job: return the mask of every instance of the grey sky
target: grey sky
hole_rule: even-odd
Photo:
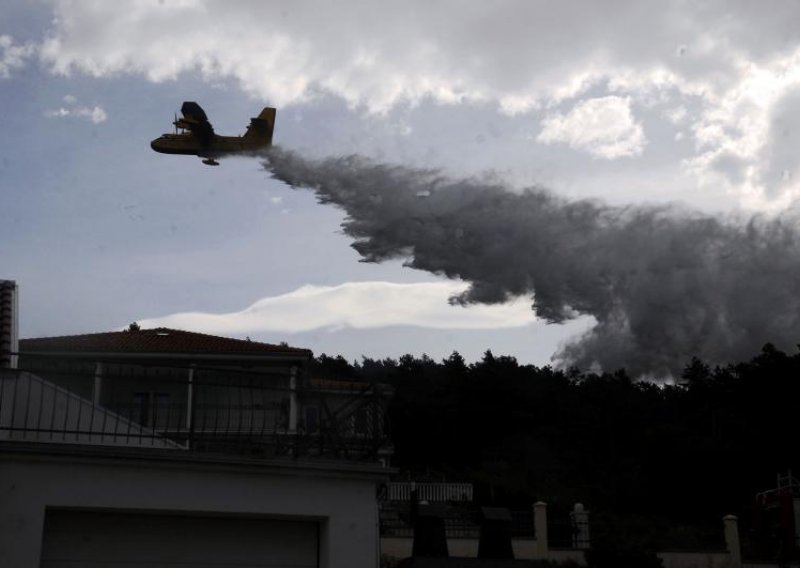
[[[359,153],[390,163],[439,169],[460,179],[492,170],[513,188],[540,184],[568,198],[594,198],[614,205],[680,202],[709,213],[777,214],[793,204],[800,186],[796,146],[800,81],[800,36],[795,26],[800,10],[796,3],[704,2],[425,2],[415,6],[367,2],[50,2],[11,2],[0,17],[1,150],[0,276],[20,281],[23,336],[100,331],[180,313],[234,314],[263,299],[282,297],[306,286],[338,286],[360,282],[437,283],[441,277],[403,267],[402,261],[364,265],[339,229],[344,213],[269,178],[256,160],[228,159],[218,168],[207,168],[194,159],[156,155],[148,147],[148,141],[167,129],[182,100],[198,100],[219,133],[239,133],[265,103],[278,106],[276,142],[315,158]],[[283,333],[268,325],[247,335],[348,355],[383,356],[423,348],[437,357],[456,349],[475,359],[486,346],[543,364],[564,340],[592,323],[588,319],[553,328],[540,322],[491,330],[466,329],[454,316],[451,330],[394,326],[365,332],[342,325],[311,331]]]

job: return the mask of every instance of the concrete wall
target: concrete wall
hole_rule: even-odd
[[[736,568],[728,552],[691,552],[676,551],[657,553],[663,562],[663,568]],[[409,537],[381,537],[381,553],[386,556],[397,560],[411,556],[413,539]],[[476,558],[478,550],[478,538],[465,539],[447,538],[448,552],[451,557]],[[515,559],[533,560],[542,558],[537,548],[536,539],[532,538],[512,538],[512,545]],[[585,565],[584,551],[569,549],[551,549],[547,551],[546,559],[557,562],[573,561],[581,565]],[[757,566],[753,565],[752,568],[772,568],[772,565]]]
[[[245,515],[320,522],[320,560],[323,568],[377,567],[379,549],[378,520],[375,496],[376,484],[384,479],[384,473],[374,467],[349,465],[325,466],[293,462],[197,459],[189,455],[175,456],[175,452],[131,450],[0,442],[0,557],[5,565],[17,568],[39,568],[45,508],[56,508],[129,512],[162,512],[205,515]]]
[[[663,568],[733,568],[731,562],[731,555],[727,552],[690,552],[677,551],[673,552],[660,552],[656,554],[662,560]]]
[[[547,553],[547,559],[557,562],[573,561],[581,565],[586,565],[585,561],[584,550],[568,549],[549,549]]]
[[[391,558],[399,560],[411,556],[413,540],[411,537],[380,537],[381,554]],[[479,542],[478,538],[447,538],[448,553],[451,557],[472,558],[477,558]],[[536,540],[532,538],[512,538],[512,546],[515,559],[536,559],[541,557],[537,554]],[[550,549],[547,558],[554,560],[561,561],[569,559],[584,564],[583,551],[561,550],[554,550]]]

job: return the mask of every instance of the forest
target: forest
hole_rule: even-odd
[[[635,531],[638,526],[669,526],[662,538],[687,526],[686,534],[672,534],[685,545],[688,533],[699,547],[719,535],[722,515],[737,514],[747,529],[756,493],[775,487],[777,474],[800,469],[796,430],[800,409],[800,353],[788,354],[767,343],[751,360],[712,367],[697,358],[688,361],[680,377],[664,382],[634,380],[623,370],[600,374],[519,364],[515,358],[486,352],[481,360],[468,365],[458,352],[439,362],[424,355],[349,363],[343,357],[317,356],[312,371],[315,375],[381,382],[394,388],[388,419],[398,477],[473,482],[481,503],[523,508],[540,499],[564,516],[573,503],[582,502],[601,526],[603,521]],[[708,527],[709,540],[698,527]]]

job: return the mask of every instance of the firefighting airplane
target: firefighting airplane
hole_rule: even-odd
[[[220,164],[215,159],[227,155],[244,154],[261,150],[271,146],[276,114],[276,108],[265,107],[257,118],[252,118],[244,136],[222,136],[215,134],[213,129],[200,105],[195,102],[188,101],[183,103],[181,108],[182,118],[174,120],[175,133],[166,133],[151,142],[151,148],[157,152],[169,154],[196,155],[202,158],[205,165],[216,166]]]

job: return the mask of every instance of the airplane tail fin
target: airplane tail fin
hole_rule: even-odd
[[[272,140],[276,115],[276,108],[265,107],[257,118],[252,118],[246,132],[243,137],[243,140],[254,148],[260,148],[272,145]]]

